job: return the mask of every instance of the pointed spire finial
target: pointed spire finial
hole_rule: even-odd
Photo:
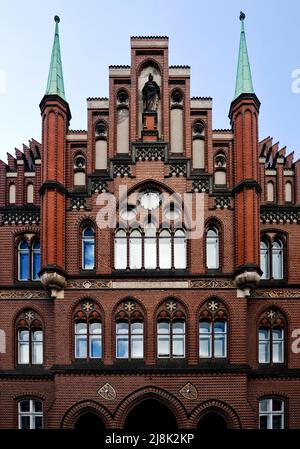
[[[60,48],[59,29],[58,25],[60,21],[60,17],[56,15],[54,16],[55,26],[55,32],[53,45],[52,49],[51,60],[49,71],[47,86],[46,91],[46,95],[57,95],[65,100],[65,95],[62,64]]]
[[[240,21],[244,21],[246,17],[245,13],[241,11],[240,14],[239,19]]]
[[[249,93],[253,94],[254,90],[252,80],[250,64],[248,54],[246,40],[244,25],[244,21],[246,17],[245,13],[241,11],[239,18],[241,22],[241,26],[240,43],[239,49],[238,64],[236,80],[235,94],[234,99],[235,99],[240,95],[245,93]]]

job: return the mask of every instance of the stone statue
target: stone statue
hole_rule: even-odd
[[[153,79],[153,75],[150,73],[148,77],[148,81],[145,84],[142,90],[144,108],[144,112],[153,112],[157,111],[158,103],[158,101],[160,97],[160,89],[158,85]]]

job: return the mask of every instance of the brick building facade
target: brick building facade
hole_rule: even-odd
[[[42,118],[42,144],[33,139],[6,162],[0,162],[0,330],[0,428],[68,428],[81,427],[145,429],[151,421],[150,429],[198,428],[300,428],[300,356],[292,347],[300,321],[299,249],[300,245],[300,163],[270,138],[258,140],[259,100],[254,93],[244,31],[244,17],[241,13],[241,33],[235,96],[229,111],[231,129],[212,129],[212,98],[190,97],[190,67],[169,65],[167,36],[131,37],[131,66],[109,66],[109,98],[87,98],[87,130],[70,130],[71,113],[64,91],[57,16],[47,89],[40,105]]]

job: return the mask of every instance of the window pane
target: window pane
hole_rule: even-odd
[[[32,339],[33,341],[37,341],[42,342],[43,340],[43,332],[41,330],[37,330],[32,332]]]
[[[270,406],[270,400],[261,400],[259,404],[260,410],[260,411],[265,412],[269,410]]]
[[[30,429],[30,416],[21,416],[20,419],[20,429],[24,429],[26,430]]]
[[[283,427],[283,417],[280,415],[276,415],[272,417],[272,428],[275,429],[282,429]]]
[[[202,336],[200,338],[200,343],[199,347],[200,357],[206,358],[210,358],[211,356],[211,337],[209,336],[206,337]]]
[[[93,269],[94,267],[94,240],[84,240],[83,243],[83,268],[86,269]]]
[[[20,402],[19,403],[19,408],[20,412],[29,412],[30,410],[30,401],[28,400],[24,400]]]
[[[33,408],[35,412],[42,412],[42,402],[38,400],[33,400]]]
[[[273,399],[273,402],[272,407],[273,411],[282,411],[283,409],[283,401],[277,399]]]
[[[42,429],[43,427],[43,420],[42,416],[37,416],[35,417],[35,421],[34,428],[37,429]]]
[[[276,363],[283,363],[283,343],[282,341],[278,341],[274,342],[273,340],[273,362]]]
[[[161,334],[168,334],[170,331],[170,326],[169,322],[161,321],[159,321],[157,325],[158,333]]]
[[[268,429],[268,420],[267,416],[260,416],[260,429]]]
[[[133,322],[131,325],[131,333],[134,334],[139,334],[143,333],[143,323],[141,322]]]
[[[29,331],[27,330],[20,330],[18,333],[18,340],[19,338],[18,347],[18,363],[23,364],[29,364]]]
[[[99,322],[91,322],[89,326],[89,330],[90,334],[101,334],[102,332],[102,324]]]
[[[76,335],[75,340],[75,357],[78,358],[86,358],[87,356],[87,338],[86,336]]]
[[[19,267],[19,279],[22,280],[28,280],[29,278],[29,251],[25,251],[27,252],[21,252],[19,258],[19,262],[20,266]]]
[[[127,322],[119,322],[118,324],[117,322],[116,328],[117,334],[128,334],[129,328],[129,326]]]
[[[270,361],[270,346],[268,342],[261,342],[259,345],[259,363],[269,363]]]
[[[225,336],[221,335],[215,335],[214,344],[214,356],[217,358],[221,358],[226,357],[226,341]]]
[[[260,246],[260,265],[262,272],[263,270],[262,279],[266,279],[270,277],[269,260],[269,250],[267,242],[261,241]]]
[[[211,331],[211,322],[209,321],[201,321],[199,325],[199,331],[201,334],[204,333],[210,333]]]
[[[214,332],[217,333],[224,333],[226,330],[226,323],[223,321],[215,321],[214,326]]]
[[[42,364],[43,362],[43,343],[41,342],[33,342],[32,345],[32,363],[35,364]]]
[[[131,269],[140,269],[142,266],[142,241],[140,231],[136,230],[131,233],[129,242],[130,246],[130,265],[129,265]]]
[[[87,334],[87,323],[80,322],[75,324],[75,333],[78,334]]]
[[[186,239],[184,231],[180,230],[175,231],[174,240],[174,267],[177,269],[185,269],[186,267],[187,262],[186,247],[187,247],[186,243]]]
[[[267,329],[260,328],[259,331],[259,338],[260,342],[262,340],[269,340],[270,336],[269,334],[269,330]]]
[[[161,334],[158,338],[158,356],[163,357],[169,357],[170,355],[170,337],[168,336],[161,336]]]
[[[90,357],[93,358],[101,358],[102,354],[102,348],[101,341],[101,337],[100,337],[96,335],[91,335],[90,338]]]
[[[131,339],[131,357],[134,358],[143,358],[143,336],[141,336],[133,335]]]
[[[33,261],[32,265],[33,273],[32,271],[33,280],[39,280],[39,278],[38,274],[40,270],[41,260],[40,250],[34,250],[33,253]]]
[[[124,336],[124,337],[117,336],[117,357],[120,358],[128,358],[128,336]]]
[[[173,343],[172,352],[174,357],[184,357],[185,353],[185,339],[183,335],[173,335]]]
[[[173,334],[181,334],[185,333],[185,322],[181,321],[174,321],[172,327]]]

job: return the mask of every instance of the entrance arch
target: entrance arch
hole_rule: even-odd
[[[127,431],[151,432],[162,431],[166,432],[179,430],[175,416],[169,408],[159,400],[152,398],[146,398],[133,407],[126,417],[124,428]]]
[[[81,414],[80,414],[75,423],[74,429],[82,431],[104,432],[105,430],[105,426],[101,418],[95,413],[91,411],[87,411]]]
[[[218,430],[222,431],[227,429],[228,428],[228,424],[226,419],[225,419],[223,415],[222,415],[216,411],[210,411],[206,413],[200,418],[200,419],[196,428],[202,431],[213,431]]]
[[[107,409],[103,406],[95,401],[87,400],[78,403],[69,408],[63,417],[61,423],[61,428],[66,429],[85,429],[89,428],[101,431],[108,428],[112,427],[112,420],[111,415]]]

